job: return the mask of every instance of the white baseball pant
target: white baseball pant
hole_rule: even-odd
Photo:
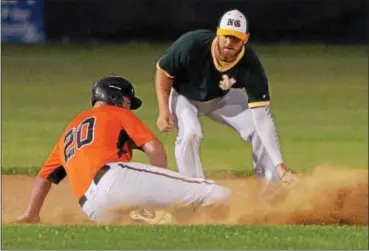
[[[108,216],[116,209],[138,207],[146,207],[144,206],[163,208],[170,206],[196,206],[201,207],[210,206],[216,203],[221,203],[228,199],[231,194],[231,190],[222,186],[215,184],[214,181],[197,178],[192,178],[170,170],[144,164],[133,162],[118,162],[114,163],[108,163],[109,169],[102,177],[96,185],[93,180],[85,194],[86,200],[82,206],[83,212],[92,220],[98,222]]]

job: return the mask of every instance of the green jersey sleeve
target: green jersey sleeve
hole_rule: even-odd
[[[270,103],[270,98],[268,80],[263,67],[258,57],[252,48],[247,48],[245,58],[246,69],[245,74],[245,82],[244,86],[246,91],[249,98],[249,107],[252,108],[269,105]]]
[[[173,78],[179,73],[185,69],[189,61],[190,49],[193,42],[192,33],[190,32],[183,35],[179,38],[166,50],[157,63],[157,67],[165,72],[168,77]]]

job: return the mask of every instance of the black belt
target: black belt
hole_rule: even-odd
[[[97,185],[101,179],[110,168],[110,166],[109,165],[105,165],[99,169],[95,176],[93,180],[93,182]],[[87,197],[85,195],[81,195],[83,196],[79,199],[79,203],[80,207],[84,207],[83,206],[87,200]]]

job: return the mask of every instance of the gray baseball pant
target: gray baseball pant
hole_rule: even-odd
[[[172,88],[170,95],[170,110],[176,120],[178,131],[175,143],[175,154],[178,170],[182,174],[192,177],[200,178],[204,178],[204,174],[202,164],[200,157],[200,144],[203,137],[199,116],[206,116],[217,122],[225,125],[235,130],[240,135],[243,140],[252,144],[252,154],[253,166],[255,175],[263,177],[268,181],[279,180],[279,176],[276,169],[271,160],[255,129],[253,118],[251,112],[248,107],[248,98],[245,92],[240,89],[232,89],[224,97],[218,98],[205,102],[199,102],[190,100],[185,97]]]

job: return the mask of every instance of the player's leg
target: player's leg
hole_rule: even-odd
[[[156,208],[179,207],[205,207],[224,202],[231,195],[231,191],[227,188],[217,185],[212,181],[196,178],[191,178],[176,172],[169,170],[139,163],[131,162],[127,163],[121,162],[108,164],[110,170],[103,177],[98,185],[100,191],[91,203],[95,204],[95,214],[97,219],[107,218],[108,214],[113,214],[116,210],[129,209],[140,207],[152,207]]]
[[[212,111],[207,116],[212,119],[229,127],[237,131],[244,140],[252,143],[252,157],[255,174],[258,176],[262,176],[269,180],[278,180],[279,178],[276,167],[273,164],[260,138],[256,132],[251,112],[248,108],[248,99],[246,94],[242,90],[232,89],[228,94],[214,104]]]
[[[198,110],[187,98],[179,94],[173,89],[172,90],[170,96],[170,111],[173,115],[175,117],[178,129],[175,145],[175,154],[178,170],[182,174],[192,177],[203,178],[204,176],[202,165],[200,158],[200,144],[203,136],[200,122],[198,116]]]

